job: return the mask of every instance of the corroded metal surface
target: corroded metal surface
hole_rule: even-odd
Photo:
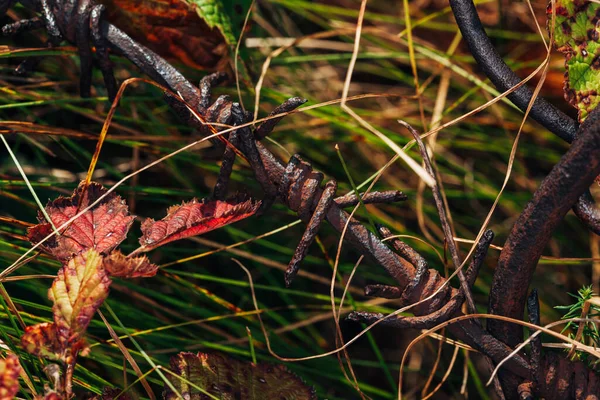
[[[543,250],[557,225],[561,222],[565,215],[581,195],[593,182],[600,172],[600,109],[591,113],[579,130],[578,136],[568,151],[543,181],[531,200],[514,225],[499,258],[490,294],[490,311],[495,314],[522,320],[523,310],[532,276]],[[522,341],[522,328],[516,325],[494,320],[488,324],[498,338],[510,346],[514,346]]]
[[[521,80],[503,60],[488,37],[480,20],[474,4],[472,0],[450,0],[450,5],[462,35],[468,45],[472,55],[485,73],[499,90],[506,91],[519,84]],[[535,120],[567,142],[571,142],[575,137],[577,129],[577,123],[557,108],[539,96],[531,108],[530,114]],[[507,96],[507,97],[523,110],[527,109],[533,93],[525,84]]]
[[[221,186],[215,195],[225,195],[230,168],[237,153],[229,146],[239,144],[238,149],[249,161],[266,194],[265,204],[271,204],[277,197],[297,213],[304,222],[309,224],[308,238],[314,234],[324,216],[335,229],[341,232],[347,227],[345,240],[373,262],[383,267],[397,281],[397,286],[372,285],[369,293],[401,298],[407,304],[422,300],[434,294],[446,281],[437,271],[427,268],[427,263],[419,254],[401,242],[391,241],[396,253],[378,237],[340,208],[355,204],[359,200],[351,195],[334,199],[335,183],[322,187],[323,174],[312,170],[311,165],[296,158],[286,166],[258,141],[269,133],[277,121],[264,124],[255,131],[243,128],[229,135],[229,144],[225,147],[226,167],[220,176]],[[600,120],[596,111],[588,118],[580,136],[566,155],[544,182],[514,228],[507,247],[502,253],[494,283],[490,305],[495,313],[521,318],[530,278],[542,249],[554,227],[600,171]],[[86,58],[89,54],[83,47],[87,31],[80,25],[89,17],[96,46],[106,44],[126,57],[150,77],[179,95],[210,122],[224,122],[240,125],[249,119],[239,105],[222,96],[210,107],[210,86],[219,80],[218,75],[204,81],[199,90],[166,61],[132,39],[116,27],[102,20],[102,12],[91,0],[57,1],[50,8],[47,0],[23,0],[23,5],[42,13],[44,25],[55,41],[63,37],[79,46],[81,56]],[[523,354],[517,354],[505,364],[524,395],[530,393],[550,399],[581,398],[591,399],[600,389],[599,377],[581,363],[573,363],[552,353],[541,356],[535,352],[529,362]],[[491,324],[498,337],[494,337],[475,320],[468,319],[450,326],[448,330],[456,338],[465,342],[497,362],[505,358],[512,349],[506,344],[516,345],[521,330],[495,321]],[[406,327],[427,327],[461,314],[458,309],[463,300],[463,293],[447,285],[435,297],[414,308],[415,317],[395,320],[391,325]],[[486,232],[479,245],[465,277],[467,285],[472,285],[493,235]],[[566,141],[573,139],[575,126],[548,107],[539,110],[549,110],[550,129],[561,130]],[[168,96],[169,103],[184,122],[198,129],[203,127],[190,113],[188,109]],[[384,202],[404,200],[405,196],[398,192],[372,195],[369,201]],[[286,112],[302,104],[302,99],[293,98],[276,110]],[[383,316],[364,314],[354,314],[355,319],[371,321]],[[512,384],[504,390],[508,398],[514,398],[519,394]],[[5,12],[14,2],[0,0],[0,14]],[[86,86],[89,65],[84,62],[82,86]],[[519,90],[514,97],[520,103],[519,96],[527,100],[530,92]],[[41,23],[34,21],[21,26],[39,27]],[[77,19],[72,18],[73,7],[78,7]],[[453,7],[465,0],[452,0]],[[13,25],[14,32],[25,28]],[[102,73],[109,74],[106,62]],[[306,248],[299,246],[299,257]],[[509,76],[503,83],[512,84]],[[544,124],[544,115],[537,119]]]

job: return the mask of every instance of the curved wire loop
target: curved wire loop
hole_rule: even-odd
[[[479,66],[499,91],[506,91],[521,83],[521,80],[504,61],[495,48],[486,33],[472,0],[450,0],[450,5],[462,35],[467,43],[471,53]],[[568,143],[572,143],[577,134],[578,125],[576,121],[542,98],[538,96],[531,109],[529,115],[547,129]],[[596,234],[600,234],[600,212],[588,190],[576,203],[573,208],[575,214],[587,228]],[[530,88],[523,85],[507,96],[517,106],[525,113],[533,94]]]
[[[346,230],[345,240],[368,258],[383,267],[397,282],[398,286],[373,285],[367,288],[367,293],[401,297],[406,302],[414,302],[424,298],[422,293],[432,293],[444,283],[444,279],[434,270],[429,270],[424,259],[400,241],[391,242],[398,255],[363,225],[348,215],[342,208],[356,203],[358,199],[355,194],[334,198],[336,184],[331,181],[321,188],[322,175],[297,156],[286,166],[260,142],[276,125],[277,117],[254,130],[244,127],[230,132],[224,151],[224,159],[214,197],[225,195],[232,164],[238,151],[247,159],[266,195],[265,204],[270,205],[277,197],[298,214],[308,227],[296,253],[299,262],[321,222],[325,219],[339,232]],[[121,54],[151,78],[180,96],[209,122],[216,122],[240,126],[250,121],[250,117],[239,105],[226,98],[220,98],[210,105],[211,86],[222,79],[217,75],[206,77],[197,88],[172,66],[158,55],[136,42],[123,32],[102,18],[103,9],[91,0],[21,0],[24,6],[41,14],[28,22],[15,23],[2,31],[11,34],[42,26],[46,28],[52,46],[64,39],[77,45],[81,58],[89,58],[90,52],[82,47],[91,40],[96,47],[96,55],[105,66],[101,68],[106,80],[112,81],[104,49],[108,48]],[[460,314],[459,307],[463,300],[457,289],[448,286],[430,300],[415,308],[417,316],[396,321],[401,326],[426,326]],[[447,327],[451,334],[498,362],[510,355],[511,348],[493,336],[475,320],[466,319]],[[561,358],[544,356],[536,368],[542,370],[540,382],[551,382],[558,364],[569,378],[567,384],[562,379],[560,384],[584,394],[598,387],[598,375],[590,372],[588,378],[582,378],[580,365]],[[522,355],[516,354],[506,362],[505,368],[522,379],[532,380],[532,366]],[[188,110],[173,99],[166,99],[184,122],[200,130],[205,128]],[[537,103],[540,111],[546,110],[552,115],[546,123],[558,131],[570,132],[572,128],[568,120],[563,120],[560,114]],[[407,197],[396,191],[367,195],[362,201],[386,202],[403,200]],[[81,94],[87,95],[91,62],[82,60]],[[549,399],[563,399],[551,385],[539,384],[539,395]],[[483,257],[475,255],[466,276],[470,284],[474,281]],[[289,112],[303,103],[303,99],[291,98],[275,111]],[[0,0],[0,16],[17,1]],[[295,267],[290,266],[287,277],[293,277]],[[372,316],[355,314],[357,318],[367,320]],[[491,242],[490,232],[482,240]],[[544,118],[536,110],[540,122],[544,123]],[[109,94],[114,92],[107,82]],[[465,0],[450,0],[455,4]],[[576,376],[570,372],[580,373]]]

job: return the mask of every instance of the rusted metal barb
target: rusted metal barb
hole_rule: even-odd
[[[447,282],[437,271],[427,268],[427,263],[418,253],[399,240],[390,240],[398,255],[372,232],[341,209],[357,202],[356,194],[335,198],[335,184],[331,182],[323,188],[321,183],[325,176],[297,156],[286,166],[260,142],[281,118],[277,117],[255,129],[244,127],[229,133],[229,144],[224,148],[226,161],[219,176],[220,187],[215,189],[214,196],[223,196],[227,193],[228,179],[236,154],[244,154],[265,193],[264,210],[277,198],[294,210],[308,226],[296,253],[288,278],[292,277],[324,216],[339,233],[346,229],[345,240],[369,259],[383,267],[397,282],[397,286],[372,285],[368,291],[372,294],[384,294],[402,299],[407,304],[414,303],[431,295]],[[54,1],[51,8],[47,0],[22,0],[23,5],[42,14],[41,19],[53,42],[63,38],[77,45],[83,58],[90,54],[82,49],[84,42],[91,40],[97,48],[106,82],[112,73],[102,46],[120,53],[153,79],[181,97],[208,122],[237,126],[246,125],[252,118],[237,104],[224,95],[211,105],[211,87],[221,79],[219,75],[208,76],[198,89],[166,61],[102,19],[102,9],[90,0]],[[546,180],[522,216],[511,237],[516,240],[525,232],[531,233],[530,237],[524,236],[524,248],[515,243],[503,252],[504,264],[497,269],[493,292],[495,299],[492,308],[504,315],[512,313],[518,318],[522,317],[523,303],[503,309],[498,302],[502,295],[512,293],[515,277],[499,283],[508,271],[519,268],[514,264],[521,260],[528,264],[520,273],[522,280],[516,284],[526,292],[536,260],[536,252],[541,249],[552,229],[576,199],[572,192],[582,193],[598,172],[598,134],[583,134],[563,159]],[[528,362],[522,354],[516,354],[503,366],[521,381],[532,379],[532,371],[539,370],[539,395],[548,399],[562,399],[571,393],[597,393],[600,388],[598,376],[580,363],[574,363],[552,354]],[[463,293],[447,285],[437,295],[414,308],[415,317],[396,320],[399,326],[430,326],[451,316],[459,315]],[[501,333],[496,339],[476,321],[467,319],[447,327],[451,334],[497,362],[508,356],[511,350]],[[491,232],[486,232],[479,243],[465,278],[468,286],[474,281],[492,237]],[[169,104],[185,123],[200,130],[206,128],[187,109],[172,97],[167,97]],[[364,202],[387,202],[404,200],[405,196],[398,192],[370,193],[363,198]],[[291,111],[303,103],[302,99],[292,98],[275,110],[270,115]],[[82,61],[82,95],[88,85],[89,62]],[[589,116],[585,126],[593,126],[597,131],[598,111]],[[0,14],[4,13],[15,1],[0,0]],[[564,121],[556,113],[549,118],[559,130]],[[369,321],[376,317],[365,314],[354,314],[356,318]],[[80,26],[90,20],[91,39],[85,28]],[[79,6],[75,17],[67,11]],[[512,398],[517,394],[515,388],[507,397]],[[30,29],[41,25],[31,22]],[[26,29],[14,25],[12,30]],[[113,92],[108,81],[109,95]],[[457,4],[465,0],[451,0]],[[571,204],[561,206],[559,201]],[[546,230],[536,232],[540,226]],[[527,92],[522,91],[528,102]],[[532,250],[531,254],[520,250]],[[517,250],[523,254],[513,254]]]
[[[477,312],[468,281],[460,267],[462,264],[454,238],[454,234],[447,215],[438,182],[438,178],[432,162],[426,148],[417,131],[410,125],[403,121],[398,121],[408,129],[417,143],[427,172],[434,178],[435,183],[432,187],[432,192],[440,220],[446,244],[449,248],[454,268],[458,270],[457,274],[460,281],[462,291],[466,300],[468,309],[471,314]]]

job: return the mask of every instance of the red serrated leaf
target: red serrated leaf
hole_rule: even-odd
[[[173,241],[202,234],[207,232],[254,215],[261,203],[250,200],[239,202],[233,200],[223,201],[217,200],[200,202],[195,199],[179,206],[173,206],[167,210],[167,216],[158,222],[148,218],[141,226],[143,235],[140,239],[141,251],[147,251]]]
[[[23,347],[28,353],[41,357],[54,360],[62,359],[63,355],[63,347],[58,339],[56,327],[55,323],[41,323],[36,325],[26,327],[24,333],[21,338],[21,343]]]
[[[155,276],[158,270],[158,266],[150,262],[146,256],[131,257],[127,257],[119,251],[114,251],[104,259],[103,263],[104,267],[110,276],[115,277],[127,278],[148,277]]]
[[[9,400],[13,399],[19,390],[19,377],[21,370],[21,368],[18,357],[14,354],[8,354],[5,359],[0,359],[0,400]]]
[[[121,243],[125,238],[134,218],[130,216],[126,203],[117,194],[111,193],[105,197],[93,208],[74,220],[60,236],[54,236],[43,244],[40,248],[61,260],[66,260],[86,250],[93,248],[100,253],[108,253]],[[57,228],[66,222],[106,193],[107,190],[97,183],[91,183],[86,190],[83,181],[76,189],[71,197],[61,197],[49,203],[45,208],[52,221]],[[40,241],[52,232],[52,228],[40,212],[37,218],[41,223],[28,229],[28,238],[34,244]]]
[[[54,319],[57,329],[58,340],[63,343],[65,348],[70,348],[80,341],[93,316],[108,295],[111,281],[102,265],[103,258],[96,250],[91,249],[86,252],[76,256],[60,269],[47,296],[54,302],[53,311]]]

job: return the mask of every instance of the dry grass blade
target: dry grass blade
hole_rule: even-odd
[[[103,314],[99,309],[98,313],[105,325],[110,335],[125,358],[129,363],[136,373],[142,385],[146,391],[151,400],[155,400],[156,398],[149,384],[145,378],[142,372],[137,363],[121,340]]]
[[[584,333],[585,328],[587,323],[582,321],[587,319],[592,305],[600,306],[600,296],[594,296],[584,302],[580,317],[583,320],[578,323],[578,329],[574,338],[575,341],[580,342]],[[573,357],[577,349],[576,346],[572,346],[572,347],[567,356],[569,359]]]
[[[373,133],[395,152],[428,186],[432,186],[434,182],[431,176],[403,150],[395,143],[385,135],[376,129],[352,110],[346,103],[354,69],[359,51],[363,20],[366,8],[367,0],[362,0],[358,19],[352,56],[348,68],[344,85],[341,103],[341,107],[361,125],[366,129]]]
[[[434,396],[439,390],[447,379],[448,379],[456,361],[460,347],[456,346],[455,347],[452,357],[448,366],[441,380],[438,384],[431,392],[427,394],[422,397],[422,400],[426,400]],[[424,391],[423,394],[425,394]]]
[[[507,357],[497,364],[487,384],[488,386],[497,374],[502,365],[512,357],[517,354],[536,337],[543,332],[558,338],[570,344],[572,348],[578,348],[600,359],[600,351],[597,349],[580,342],[576,339],[572,339],[567,336],[551,331],[549,328],[570,322],[590,323],[588,322],[596,323],[600,322],[600,319],[575,318],[571,319],[567,319],[553,322],[542,327],[528,323],[522,323],[521,325],[527,326],[531,329],[537,330],[533,334],[522,343],[517,346]],[[495,318],[511,322],[515,322],[515,320],[499,318]]]

